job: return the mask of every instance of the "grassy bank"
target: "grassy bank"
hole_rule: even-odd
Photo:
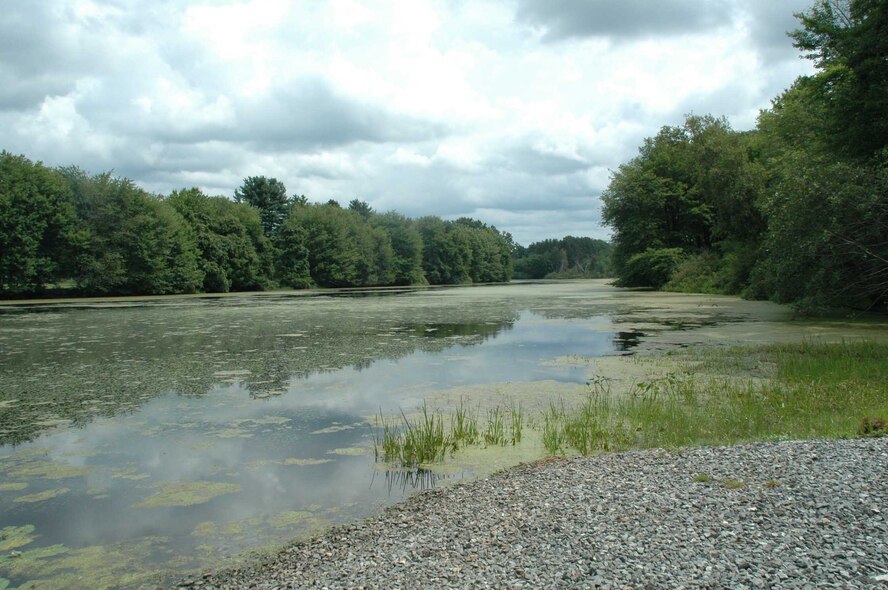
[[[467,446],[520,444],[523,426],[539,432],[549,454],[582,454],[638,448],[725,444],[778,439],[831,438],[884,434],[888,413],[888,343],[861,341],[837,343],[809,342],[680,351],[657,360],[666,370],[617,390],[606,376],[590,377],[587,396],[580,404],[553,403],[535,415],[515,405],[481,412],[469,409],[463,402],[450,411],[424,408],[419,418],[390,421],[380,418],[376,449],[377,459],[409,467],[443,461],[447,455]]]

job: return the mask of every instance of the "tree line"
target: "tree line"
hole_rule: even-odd
[[[820,0],[810,11],[797,15],[802,27],[790,34],[796,47],[817,66],[814,75],[800,77],[761,113],[754,131],[734,132],[725,119],[708,116],[688,116],[681,127],[664,127],[640,147],[638,156],[618,168],[604,194],[604,222],[613,228],[613,266],[620,285],[715,293],[733,293],[791,303],[810,310],[840,306],[884,310],[888,305],[888,44],[888,0]]]
[[[560,239],[548,239],[533,243],[526,247],[516,246],[514,253],[514,277],[520,279],[555,279],[600,278],[610,276],[610,265],[611,245],[606,241],[585,237],[566,236]]]
[[[276,288],[337,287],[498,282],[511,280],[514,243],[510,235],[469,217],[448,221],[433,216],[411,219],[395,212],[377,213],[365,202],[355,199],[345,207],[333,200],[321,204],[309,203],[305,196],[289,196],[282,182],[262,176],[246,178],[232,198],[207,195],[197,188],[178,190],[164,196],[151,195],[130,180],[107,173],[90,174],[76,167],[51,168],[5,151],[0,154],[0,297],[38,295],[48,292],[83,295],[120,295],[242,291]]]

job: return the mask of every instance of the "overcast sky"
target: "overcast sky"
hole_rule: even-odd
[[[93,173],[111,170],[158,194],[193,185],[228,197],[247,175],[273,176],[284,182],[290,194],[304,194],[314,201],[363,199],[380,211],[394,209],[411,216],[475,217],[512,233],[519,244],[567,234],[607,238],[609,232],[600,226],[600,193],[619,164],[634,156],[641,141],[665,125],[680,124],[686,113],[726,116],[735,129],[752,128],[758,112],[799,75],[811,72],[784,33],[798,25],[792,13],[807,10],[813,0],[487,0],[298,1],[82,0],[60,1],[0,0],[0,148],[52,165],[76,164]]]

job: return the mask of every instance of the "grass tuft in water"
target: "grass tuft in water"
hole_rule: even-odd
[[[520,402],[516,404],[514,402],[510,404],[509,410],[511,426],[511,444],[514,445],[521,442],[524,417],[523,407]]]
[[[461,398],[455,409],[454,413],[451,418],[451,423],[450,432],[455,445],[460,448],[477,444],[480,440],[480,432],[478,427],[476,414],[467,408],[463,399]]]
[[[507,441],[505,430],[505,413],[503,409],[498,406],[488,410],[487,419],[487,426],[485,430],[483,438],[485,443],[490,446],[499,445],[505,445]]]
[[[412,422],[402,413],[400,423],[388,421],[380,414],[377,420],[377,436],[374,446],[376,459],[399,464],[406,467],[416,467],[422,464],[443,461],[447,451],[454,448],[453,438],[445,432],[443,415],[439,412],[431,412],[424,403],[421,416]]]
[[[635,448],[674,448],[691,445],[714,445],[766,440],[876,436],[883,434],[888,416],[888,343],[857,342],[833,344],[809,342],[689,352],[686,364],[695,368],[637,382],[625,393],[612,393],[610,381],[602,377],[588,380],[589,395],[574,408],[552,402],[533,423],[542,431],[542,442],[547,454],[586,454]],[[413,424],[403,414],[401,423],[389,423],[380,415],[376,453],[378,459],[408,467],[443,460],[447,452],[483,443],[489,446],[521,443],[525,417],[520,403],[489,409],[483,432],[474,413],[461,401],[449,418],[450,430],[444,429],[445,415],[423,408],[421,417]]]

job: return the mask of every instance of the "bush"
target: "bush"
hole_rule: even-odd
[[[650,287],[658,289],[667,283],[678,266],[687,256],[681,248],[648,248],[643,252],[630,257],[625,266],[625,270],[617,284],[623,287]]]

